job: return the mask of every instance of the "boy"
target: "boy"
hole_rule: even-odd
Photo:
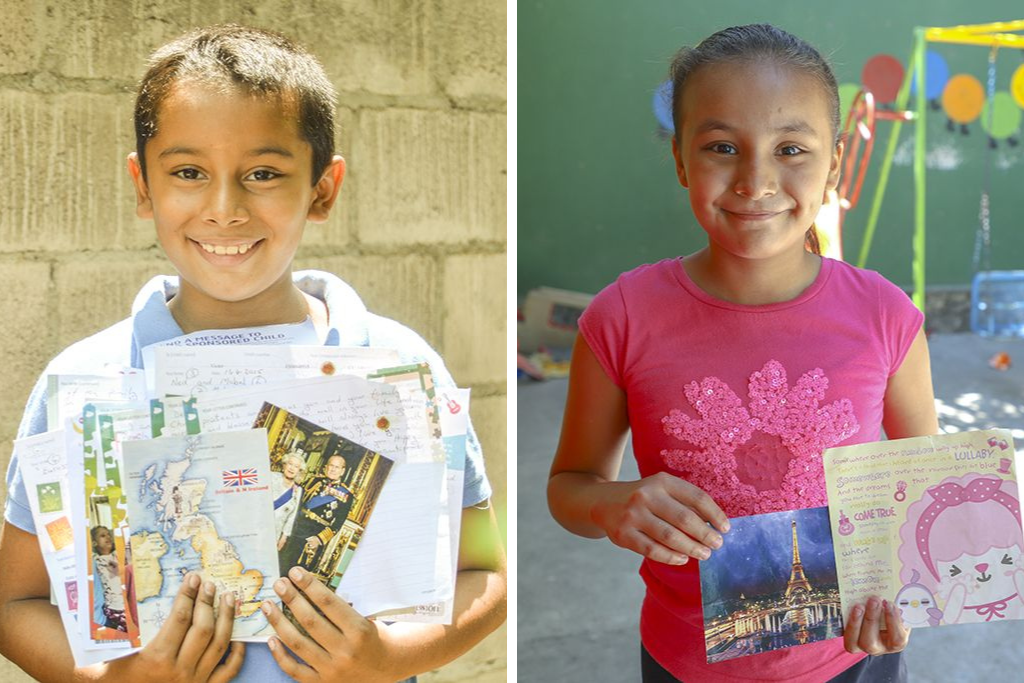
[[[292,275],[292,263],[306,221],[325,222],[337,196],[345,171],[344,159],[333,154],[334,91],[316,60],[283,37],[265,31],[229,25],[195,31],[156,51],[140,86],[135,111],[137,151],[127,159],[140,217],[153,219],[161,246],[181,277],[154,279],[139,293],[130,318],[68,348],[50,363],[30,398],[18,435],[25,436],[46,430],[45,377],[47,373],[89,373],[108,365],[141,367],[144,346],[200,330],[286,325],[290,338],[309,343],[397,348],[404,361],[427,360],[440,387],[453,384],[439,357],[416,334],[395,322],[369,314],[353,290],[333,275],[311,271]],[[295,567],[274,588],[310,634],[302,635],[273,603],[262,605],[278,634],[267,645],[234,643],[226,656],[231,627],[232,595],[221,596],[223,608],[214,623],[213,586],[192,575],[178,594],[172,614],[156,638],[138,654],[86,669],[75,670],[56,609],[49,604],[49,587],[16,459],[8,472],[9,493],[0,545],[0,652],[39,680],[228,681],[327,680],[394,681],[440,666],[463,653],[503,622],[506,585],[504,561],[475,436],[469,435],[462,537],[453,626],[393,624],[366,620],[306,572]]]

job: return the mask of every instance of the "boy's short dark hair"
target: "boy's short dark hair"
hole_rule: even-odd
[[[283,35],[271,31],[232,24],[224,24],[194,30],[159,48],[151,55],[148,68],[139,85],[134,112],[138,160],[146,178],[145,147],[147,140],[157,134],[159,122],[159,108],[177,82],[185,80],[202,84],[227,85],[239,88],[248,94],[280,99],[282,106],[296,106],[300,134],[312,147],[312,181],[315,185],[334,155],[335,90],[317,59]]]

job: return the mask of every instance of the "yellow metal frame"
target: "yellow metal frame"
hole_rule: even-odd
[[[924,312],[925,266],[925,131],[926,101],[923,94],[926,81],[925,66],[925,50],[928,42],[939,42],[955,44],[988,46],[993,50],[1003,47],[1024,49],[1024,35],[1016,35],[1013,31],[1024,31],[1024,19],[1004,22],[948,27],[915,28],[914,33],[914,48],[895,105],[897,111],[905,110],[912,79],[916,77],[917,83],[921,84],[915,113],[911,120],[919,123],[915,137],[914,181],[915,187],[915,226],[913,238],[914,255],[912,268],[914,285],[913,302]],[[897,119],[892,128],[886,154],[881,168],[880,177],[866,226],[858,266],[865,265],[878,218],[892,161],[903,121]]]

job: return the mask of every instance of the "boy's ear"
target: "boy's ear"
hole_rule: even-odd
[[[145,179],[143,178],[141,166],[136,152],[132,152],[127,157],[127,167],[136,191],[137,204],[136,213],[139,218],[146,219],[153,219],[153,209],[151,199]]]
[[[681,155],[678,144],[678,138],[673,134],[672,141],[672,151],[675,161],[677,176],[681,185],[685,188],[688,188],[688,184],[686,176],[686,172],[682,162]]]
[[[307,220],[314,223],[323,223],[328,219],[330,211],[336,201],[345,173],[346,167],[345,160],[339,155],[335,155],[332,159],[314,188],[314,195],[307,216]]]

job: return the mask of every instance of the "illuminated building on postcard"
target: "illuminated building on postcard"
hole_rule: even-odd
[[[842,622],[838,585],[815,585],[807,574],[800,557],[797,522],[792,520],[792,562],[789,580],[784,587],[780,585],[777,592],[748,599],[741,593],[739,603],[727,616],[706,624],[705,635],[709,662],[823,640],[842,635]]]

